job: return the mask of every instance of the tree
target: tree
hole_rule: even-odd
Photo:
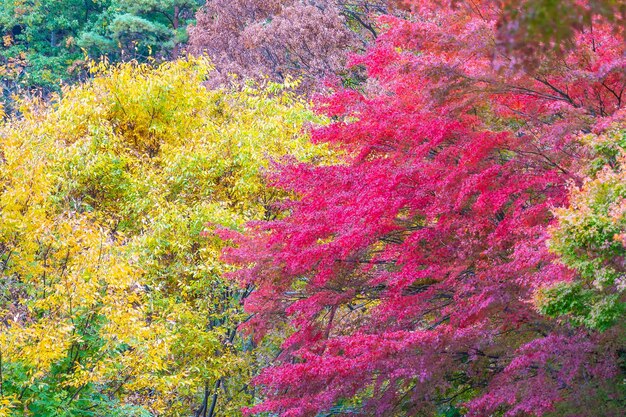
[[[28,91],[30,87],[40,87],[46,92],[57,91],[59,79],[71,78],[67,72],[71,67],[71,63],[83,57],[81,51],[76,47],[75,40],[82,29],[93,21],[95,17],[105,9],[109,3],[78,0],[52,0],[33,2],[2,0],[0,4],[0,31],[3,37],[3,46],[0,50],[0,68],[3,72],[3,94],[6,101],[9,95],[17,92],[22,88]]]
[[[600,17],[613,23],[617,29],[625,24],[626,14],[626,4],[619,0],[589,0],[585,1],[565,0],[561,1],[543,0],[511,0],[505,1],[495,0],[496,5],[504,4],[498,23],[498,39],[499,45],[525,64],[537,65],[541,54],[547,51],[562,53],[575,47],[574,39],[577,32],[586,28],[592,29],[594,19]]]
[[[601,135],[587,135],[586,139],[593,148],[597,157],[591,164],[591,171],[581,187],[574,187],[571,191],[571,205],[556,211],[558,223],[551,231],[550,247],[565,265],[579,272],[576,280],[563,282],[542,291],[539,302],[542,312],[554,316],[567,315],[574,323],[596,329],[605,330],[618,326],[623,328],[626,301],[624,294],[624,258],[626,254],[624,237],[626,232],[625,217],[626,180],[623,168],[626,133],[623,129],[615,129]]]
[[[283,206],[285,216],[270,222],[252,222],[244,235],[222,231],[235,245],[224,257],[241,268],[234,276],[243,284],[257,288],[245,302],[252,319],[245,325],[259,337],[286,323],[293,329],[275,363],[256,379],[268,398],[251,411],[291,416],[356,412],[380,416],[433,415],[622,415],[626,406],[623,401],[623,370],[618,366],[624,339],[621,329],[599,333],[542,316],[531,302],[538,288],[576,279],[576,273],[559,263],[546,247],[547,229],[552,222],[551,208],[567,204],[567,183],[578,182],[587,154],[578,137],[624,116],[622,97],[625,86],[622,29],[600,19],[574,33],[575,47],[565,54],[543,51],[541,65],[516,68],[511,57],[497,47],[498,23],[503,11],[488,1],[455,7],[424,1],[411,19],[383,18],[387,28],[365,55],[352,61],[367,68],[368,78],[363,92],[343,89],[319,101],[319,110],[334,122],[314,130],[313,140],[331,144],[346,154],[344,163],[333,165],[295,163],[283,165],[271,176],[272,184],[298,196]]]
[[[375,15],[387,13],[391,10],[385,1],[341,1],[315,0],[311,1],[289,0],[270,2],[256,0],[219,1],[209,1],[198,11],[195,25],[189,27],[189,50],[195,54],[206,53],[212,58],[221,76],[215,82],[226,82],[230,74],[254,78],[266,76],[275,81],[284,81],[287,76],[303,78],[302,91],[311,90],[320,78],[341,73],[345,66],[347,54],[351,51],[362,50],[364,46],[377,36],[379,30],[373,19]],[[350,78],[350,74],[344,74],[345,78]]]
[[[110,59],[125,61],[136,59],[142,61],[149,57],[160,59],[175,59],[179,54],[181,45],[187,41],[186,27],[193,19],[194,14],[201,4],[200,0],[143,0],[139,1],[115,0],[99,18],[99,23],[84,31],[77,40],[78,45],[88,50],[92,56],[107,55]]]
[[[153,66],[130,64],[108,67],[101,63],[93,82],[63,89],[63,98],[50,105],[22,104],[22,115],[0,126],[0,415],[75,416],[207,416],[210,406],[221,415],[240,415],[239,408],[250,402],[254,392],[246,388],[249,376],[270,352],[252,352],[249,339],[239,337],[235,328],[244,317],[239,304],[247,293],[221,277],[228,268],[217,260],[222,244],[219,239],[202,237],[206,222],[234,227],[246,221],[271,216],[269,205],[280,193],[265,186],[259,171],[268,164],[267,156],[277,158],[287,153],[307,159],[324,156],[325,150],[308,145],[301,133],[302,124],[316,119],[285,86],[270,84],[264,89],[250,85],[241,91],[209,90],[202,85],[212,69],[205,59],[191,59]]]
[[[186,43],[186,28],[200,4],[198,0],[143,0],[139,1],[117,0],[57,0],[29,1],[1,0],[0,5],[0,30],[2,34],[4,47],[0,50],[0,70],[3,76],[3,99],[10,102],[12,94],[24,94],[32,89],[46,96],[53,92],[60,92],[60,82],[73,82],[86,79],[88,75],[85,53],[96,60],[105,54],[110,61],[145,60],[149,58],[162,60],[178,57],[181,44]]]

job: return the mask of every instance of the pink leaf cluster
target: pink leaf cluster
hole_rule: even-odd
[[[360,50],[376,36],[378,30],[371,16],[389,11],[387,1],[381,0],[338,1],[328,0],[282,0],[278,1],[256,0],[214,0],[208,2],[196,15],[197,23],[189,28],[189,50],[194,54],[207,53],[214,61],[218,73],[213,82],[225,82],[230,74],[256,79],[266,76],[275,81],[284,81],[286,77],[301,78],[301,91],[308,91],[314,88],[319,79],[337,74],[345,69],[347,52]]]
[[[274,366],[265,370],[256,382],[264,387],[268,399],[251,411],[271,411],[283,416],[313,416],[345,400],[369,415],[435,415],[440,406],[465,407],[470,415],[540,416],[559,409],[566,415],[621,415],[616,401],[598,401],[603,396],[615,399],[618,351],[623,348],[623,335],[608,332],[600,336],[539,315],[532,303],[534,292],[543,285],[572,278],[573,272],[560,265],[546,249],[546,228],[552,220],[551,208],[567,204],[567,183],[581,181],[577,174],[585,157],[576,135],[602,128],[608,121],[625,116],[621,98],[626,84],[626,53],[622,35],[600,20],[576,33],[574,50],[564,55],[544,54],[541,66],[523,70],[508,65],[509,57],[496,47],[500,10],[490,1],[473,1],[474,7],[445,7],[439,2],[422,1],[412,18],[385,17],[386,30],[366,53],[351,62],[365,67],[369,78],[363,92],[338,88],[334,95],[317,98],[318,109],[334,122],[314,129],[313,139],[341,149],[346,154],[345,162],[333,166],[286,162],[269,176],[272,184],[299,196],[285,204],[286,216],[277,220],[250,224],[246,234],[227,234],[237,244],[225,253],[225,259],[241,267],[235,278],[256,288],[245,304],[252,317],[247,327],[260,336],[286,321],[294,328]]]

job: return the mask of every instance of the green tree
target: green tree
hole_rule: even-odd
[[[60,81],[72,82],[86,78],[88,74],[85,53],[93,59],[106,55],[110,61],[145,60],[149,58],[170,59],[179,55],[180,45],[186,42],[186,26],[194,18],[194,14],[201,2],[197,0],[86,0],[0,0],[0,31],[3,37],[3,46],[0,50],[0,72],[2,76],[4,101],[10,101],[10,96],[15,93],[23,93],[33,90],[44,95],[60,91]]]
[[[75,41],[80,32],[101,13],[106,9],[108,3],[88,0],[54,0],[34,1],[0,0],[0,28],[3,38],[3,47],[0,51],[0,68],[4,81],[4,95],[16,92],[21,87],[40,87],[46,92],[57,89],[59,80],[69,78],[77,78],[79,74],[73,73],[72,64],[83,56]]]
[[[148,57],[165,58],[172,58],[178,56],[180,46],[187,41],[186,26],[194,17],[195,10],[203,3],[198,0],[113,0],[111,6],[100,16],[99,23],[82,33],[77,44],[89,51],[91,55],[106,55],[115,60],[122,60],[135,59],[142,60]]]
[[[565,316],[575,323],[594,329],[605,330],[616,325],[623,326],[626,305],[626,129],[618,128],[599,136],[591,134],[584,138],[591,146],[597,156],[591,164],[589,174],[582,185],[571,189],[571,206],[556,210],[558,225],[553,228],[550,249],[559,256],[561,261],[578,273],[571,282],[565,282],[544,290],[540,293],[538,301],[542,312],[552,316]]]

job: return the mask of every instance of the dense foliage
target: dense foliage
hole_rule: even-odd
[[[301,92],[313,89],[320,78],[340,74],[349,82],[357,75],[345,71],[347,52],[361,50],[377,36],[379,29],[374,17],[395,10],[388,0],[363,1],[313,0],[309,1],[291,0],[272,1],[258,0],[218,0],[208,2],[197,14],[197,23],[190,28],[189,50],[195,53],[206,53],[213,59],[220,75],[215,82],[225,82],[230,74],[255,78],[266,76],[275,81],[283,82],[287,76],[302,78]]]
[[[0,18],[3,41],[0,58],[5,107],[0,108],[0,416],[257,416],[304,417],[341,416],[620,417],[626,414],[626,5],[623,0],[407,0],[385,1],[299,0],[139,0],[2,0]]]
[[[252,355],[250,341],[236,337],[236,327],[243,318],[239,303],[245,293],[220,277],[225,268],[218,260],[221,241],[202,237],[206,222],[235,227],[248,220],[270,216],[269,205],[278,194],[265,186],[259,172],[270,156],[295,155],[306,159],[321,155],[299,136],[302,125],[314,117],[280,85],[270,85],[267,91],[250,87],[235,93],[201,87],[212,68],[203,60],[187,60],[152,68],[129,64],[106,69],[89,84],[64,90],[64,98],[52,107],[23,103],[23,118],[9,121],[0,130],[0,416],[113,416],[148,415],[189,416],[193,410],[210,406],[219,388],[220,403],[216,410],[222,415],[236,415],[252,394],[244,385],[257,364],[263,361],[262,353]]]
[[[105,55],[112,61],[139,59],[176,57],[180,48],[180,44],[186,41],[186,26],[193,19],[195,11],[202,3],[198,0],[54,0],[31,1],[1,0],[0,5],[0,32],[3,37],[3,44],[0,48],[0,70],[5,98],[21,89],[37,89],[44,92],[59,91],[61,81],[67,82],[84,79],[86,75],[85,53],[93,59]]]
[[[624,169],[626,142],[626,130],[610,130],[601,136],[591,135],[587,137],[597,156],[592,162],[590,175],[581,186],[573,189],[569,207],[557,209],[558,224],[552,232],[550,247],[565,265],[579,272],[578,278],[570,282],[563,282],[544,290],[539,301],[542,312],[552,316],[567,315],[577,324],[596,329],[605,330],[615,326],[623,326],[626,309],[626,298],[624,294],[626,287],[626,254],[624,250],[626,243],[626,181]]]
[[[574,49],[538,51],[539,65],[520,68],[497,44],[501,10],[490,0],[450,9],[440,2],[420,2],[414,19],[386,18],[387,29],[365,55],[353,62],[368,67],[368,86],[363,93],[343,89],[318,101],[320,110],[335,122],[315,130],[313,138],[344,150],[350,157],[342,164],[326,166],[304,163],[288,164],[272,175],[273,184],[299,196],[289,204],[285,219],[252,223],[246,235],[226,234],[238,244],[226,257],[243,268],[236,275],[242,283],[258,287],[245,304],[253,317],[247,327],[262,335],[287,321],[294,329],[275,365],[255,380],[264,387],[269,399],[252,410],[275,412],[284,416],[307,416],[339,409],[379,416],[432,415],[623,415],[623,361],[624,347],[623,319],[623,257],[620,171],[605,170],[574,195],[574,216],[559,210],[560,225],[551,246],[562,262],[546,249],[547,227],[552,223],[551,208],[567,205],[567,183],[581,183],[589,152],[581,144],[580,133],[601,131],[624,117],[622,97],[626,82],[623,35],[611,23],[598,19],[573,34]],[[554,316],[565,315],[603,334],[541,316],[532,302],[540,288],[547,286],[542,310]]]

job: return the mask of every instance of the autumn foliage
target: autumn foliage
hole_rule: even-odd
[[[50,104],[14,97],[11,118],[0,111],[0,405],[0,416],[265,416],[620,417],[626,414],[626,93],[626,9],[620,0],[213,1],[203,5],[189,29],[191,56],[166,63],[89,63],[91,81],[65,88]],[[158,6],[180,12],[181,2],[167,0]]]
[[[0,274],[0,416],[89,416],[95,410],[97,416],[186,416],[210,406],[209,396],[220,388],[220,412],[235,416],[253,395],[244,387],[263,357],[252,354],[246,341],[237,336],[237,326],[244,318],[239,302],[246,294],[220,276],[227,268],[217,259],[223,243],[201,236],[207,222],[232,227],[252,219],[262,219],[278,193],[266,187],[260,173],[270,156],[294,155],[306,159],[324,156],[300,136],[302,125],[316,118],[284,86],[273,84],[261,89],[250,85],[242,91],[207,90],[202,85],[213,69],[206,59],[189,59],[152,68],[146,65],[97,66],[93,82],[64,90],[64,97],[52,106],[22,103],[22,116],[0,126]]]
[[[356,77],[345,70],[348,52],[362,51],[377,35],[379,30],[375,17],[396,10],[387,0],[369,0],[347,1],[323,0],[306,1],[292,0],[271,1],[261,0],[219,0],[209,2],[197,12],[197,23],[189,28],[189,51],[195,54],[207,53],[215,63],[217,72],[212,82],[225,82],[233,75],[248,78],[268,77],[274,81],[283,82],[288,76],[303,79],[299,89],[304,92],[317,89],[320,80],[326,77],[340,75],[348,79]]]
[[[553,223],[552,208],[568,205],[568,184],[580,184],[591,151],[581,143],[580,133],[600,132],[624,118],[622,95],[626,84],[623,37],[612,24],[599,19],[575,32],[572,49],[540,53],[540,65],[521,68],[497,44],[501,8],[488,0],[451,8],[436,2],[418,2],[413,19],[383,18],[386,29],[371,49],[351,62],[367,68],[368,80],[362,92],[338,88],[333,95],[317,99],[318,109],[334,122],[314,129],[313,140],[334,146],[349,155],[342,164],[327,166],[303,163],[285,163],[271,175],[272,184],[299,196],[282,204],[286,217],[274,221],[251,223],[245,235],[223,233],[237,244],[225,257],[243,268],[235,275],[243,284],[257,287],[245,305],[252,318],[246,326],[260,336],[283,322],[294,327],[275,365],[256,378],[269,398],[251,411],[272,411],[284,416],[308,416],[331,411],[382,416],[427,415],[621,415],[625,407],[619,385],[624,336],[622,326],[605,326],[623,321],[623,282],[623,243],[618,236],[596,261],[562,263],[547,247],[548,226]],[[604,299],[604,289],[580,315],[595,316],[588,320],[554,320],[541,315],[533,303],[538,290],[563,282],[576,282],[615,265],[603,284],[613,288]],[[569,241],[556,238],[555,252],[580,254],[574,249],[559,249]],[[600,334],[575,324],[587,324],[608,329]],[[596,318],[597,304],[612,304]],[[563,228],[569,224],[565,212],[560,212]],[[620,219],[619,205],[610,210]]]

